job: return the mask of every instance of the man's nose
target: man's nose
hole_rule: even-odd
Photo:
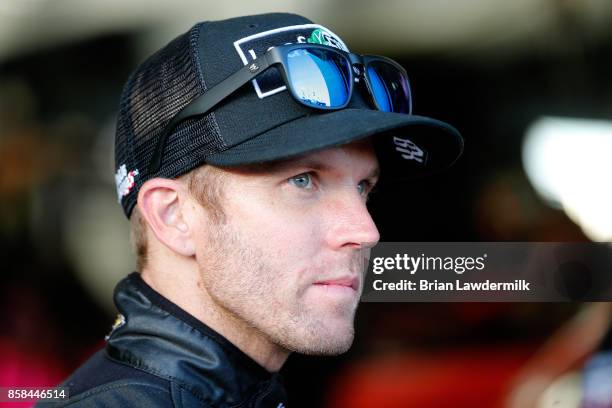
[[[336,249],[344,247],[360,248],[371,247],[377,244],[381,236],[367,208],[364,198],[357,193],[346,192],[343,194],[339,194],[327,208],[328,212],[327,216],[330,226],[327,230],[327,239],[330,245]]]

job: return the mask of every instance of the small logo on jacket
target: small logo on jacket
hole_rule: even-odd
[[[112,326],[111,330],[108,335],[105,336],[105,341],[108,341],[112,334],[118,329],[124,325],[125,325],[126,321],[126,320],[123,314],[118,314]]]

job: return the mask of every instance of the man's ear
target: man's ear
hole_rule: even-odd
[[[188,203],[188,193],[184,184],[177,180],[161,178],[154,178],[145,182],[141,187],[138,194],[137,203],[140,213],[157,239],[172,251],[184,256],[195,256],[195,245],[192,235],[192,229],[185,216],[184,211]]]

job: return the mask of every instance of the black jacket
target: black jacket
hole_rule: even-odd
[[[70,399],[59,406],[78,407],[262,407],[282,408],[286,406],[286,395],[278,374],[271,374],[223,337],[155,291],[142,280],[139,274],[133,273],[118,284],[115,290],[114,301],[121,315],[107,339],[106,348],[98,352],[61,385],[68,388]]]

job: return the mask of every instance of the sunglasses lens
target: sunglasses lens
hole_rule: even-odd
[[[367,72],[368,78],[373,96],[380,110],[388,112],[411,113],[411,98],[409,84],[407,79],[401,71],[391,64],[383,61],[371,61],[368,65]]]
[[[287,54],[287,75],[292,88],[297,97],[305,104],[316,108],[327,107],[335,108],[343,106],[348,102],[350,91],[350,65],[348,59],[336,52],[319,49],[294,49]]]

